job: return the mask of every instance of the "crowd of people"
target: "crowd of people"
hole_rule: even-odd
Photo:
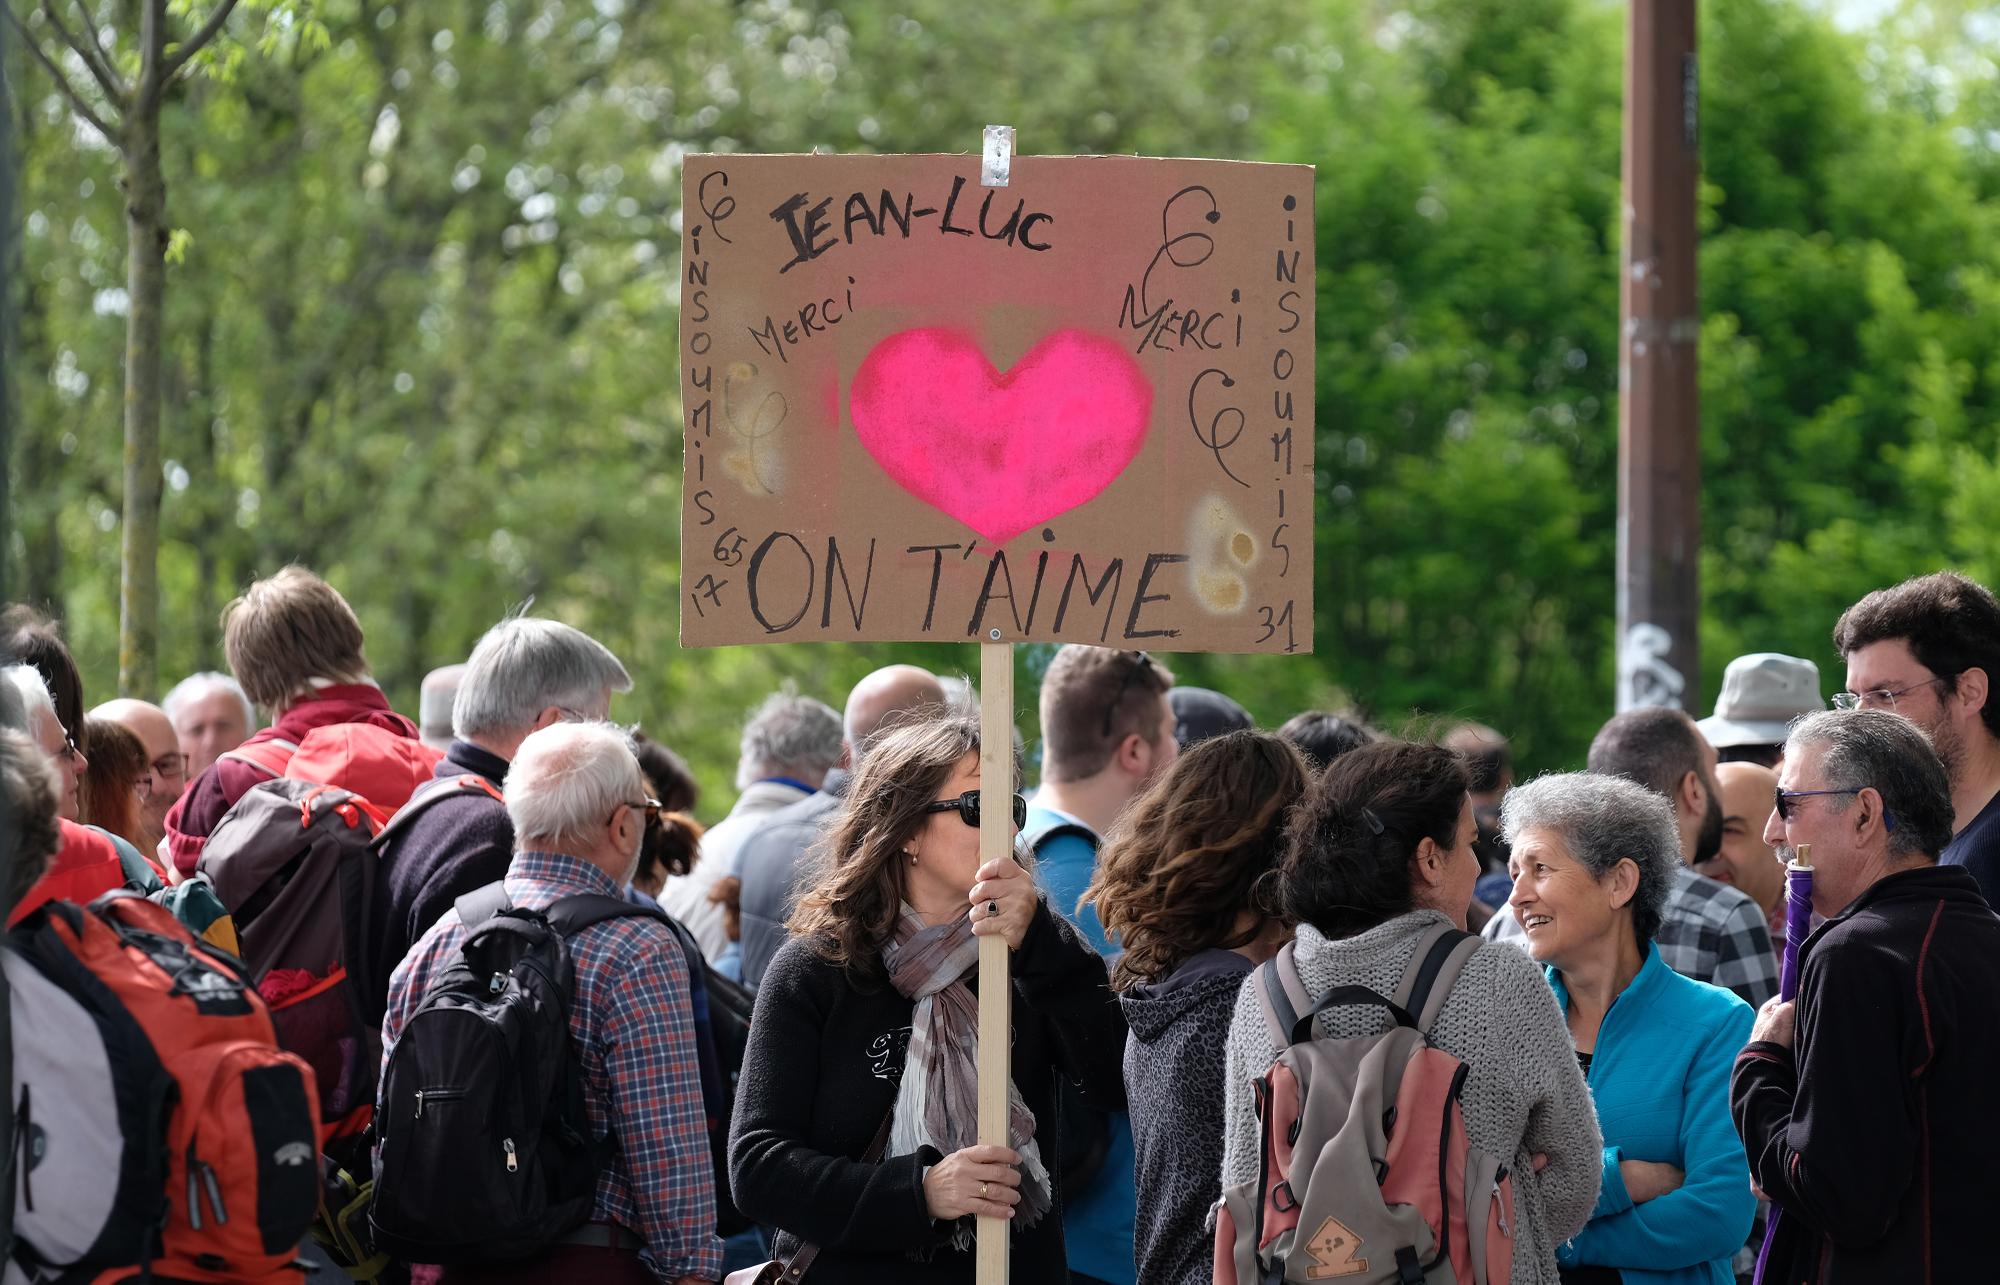
[[[833,705],[786,688],[743,719],[733,807],[702,825],[695,774],[673,749],[611,721],[636,676],[606,646],[564,622],[512,614],[424,682],[416,720],[397,712],[369,672],[361,622],[332,584],[295,566],[250,585],[222,617],[224,671],[192,675],[162,698],[88,704],[57,622],[23,605],[0,614],[0,812],[7,834],[8,983],[67,989],[107,1033],[106,997],[174,1005],[188,1031],[222,1011],[263,1021],[259,1067],[232,1081],[250,1124],[227,1144],[196,1133],[163,1164],[165,1212],[133,1261],[48,1212],[69,1130],[95,1118],[178,1138],[194,1072],[142,1021],[182,1094],[135,1118],[90,1075],[16,1069],[15,1130],[31,1134],[9,1277],[229,1281],[297,1272],[376,1281],[972,1281],[977,1218],[1004,1220],[1015,1280],[1120,1285],[1334,1279],[1793,1284],[1987,1280],[1982,1177],[2000,1130],[1982,1089],[2000,1027],[2000,600],[1946,571],[1869,593],[1832,623],[1845,681],[1828,702],[1811,661],[1767,652],[1732,661],[1711,718],[1651,707],[1608,716],[1580,768],[1518,781],[1505,734],[1468,721],[1413,740],[1349,711],[1306,710],[1266,731],[1227,693],[1185,686],[1148,653],[1065,645],[1041,675],[1036,734],[982,760],[977,700],[963,679],[901,664],[874,671]],[[987,936],[1009,948],[1012,1021],[1005,1143],[978,1140],[977,955]],[[1013,856],[982,858],[982,764],[1009,764]],[[277,1067],[310,1105],[317,1152],[277,1133]],[[262,1253],[229,1238],[240,1191],[253,1192]],[[1810,920],[1788,902],[1789,871],[1810,867]],[[98,923],[126,950],[90,952]]]

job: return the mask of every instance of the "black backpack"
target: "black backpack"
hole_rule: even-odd
[[[540,913],[509,907],[503,885],[495,884],[456,900],[457,913],[469,932],[456,961],[439,975],[401,1032],[387,1063],[374,1122],[380,1142],[370,1220],[377,1248],[406,1261],[455,1266],[530,1256],[588,1220],[600,1172],[612,1153],[614,1140],[592,1138],[585,1110],[582,1069],[572,1047],[568,1017],[574,977],[566,940],[592,925],[620,917],[643,916],[666,922],[663,912],[607,896],[585,894],[562,898]]]

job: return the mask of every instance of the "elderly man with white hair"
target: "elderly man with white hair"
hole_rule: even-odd
[[[823,702],[790,692],[779,692],[766,699],[751,716],[742,732],[736,784],[741,792],[729,814],[703,835],[699,860],[688,874],[670,877],[660,895],[660,904],[691,931],[710,964],[719,963],[731,946],[724,907],[709,896],[720,879],[739,875],[739,849],[769,814],[819,792],[829,771],[846,763],[847,753],[841,716]]]
[[[186,756],[185,775],[190,782],[207,770],[220,755],[241,745],[258,726],[255,708],[239,682],[228,674],[207,670],[184,679],[168,692],[161,705],[171,722],[182,753]]]
[[[630,915],[590,924],[566,942],[574,973],[569,1018],[591,1132],[607,1144],[588,1222],[532,1260],[471,1269],[445,1268],[441,1282],[501,1279],[512,1282],[714,1281],[720,1274],[721,1244],[714,1234],[716,1206],[697,1065],[687,959],[670,928],[634,906]],[[513,748],[506,807],[518,843],[502,882],[511,906],[544,913],[564,898],[584,893],[621,899],[635,869],[652,802],[643,795],[643,778],[625,733],[603,722],[562,722],[534,731]],[[383,1033],[385,1059],[435,981],[456,963],[469,933],[453,908],[427,932],[393,975]]]
[[[562,622],[516,615],[497,623],[479,640],[460,677],[452,712],[454,737],[431,782],[422,785],[382,837],[379,873],[382,889],[358,988],[367,1015],[378,1017],[389,974],[412,945],[461,896],[503,877],[515,847],[515,832],[503,800],[512,761],[529,735],[559,721],[597,721],[606,718],[613,693],[630,691],[633,681],[616,656],[592,637]]]

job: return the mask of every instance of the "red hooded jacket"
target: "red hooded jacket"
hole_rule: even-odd
[[[181,877],[191,876],[210,833],[239,798],[253,787],[280,774],[280,770],[266,771],[254,764],[224,756],[195,779],[168,812],[165,821],[168,850]],[[272,726],[251,736],[239,750],[248,750],[275,742],[276,758],[285,758],[311,730],[323,726],[345,723],[373,725],[416,740],[418,725],[391,709],[380,689],[370,683],[323,687],[287,709]]]

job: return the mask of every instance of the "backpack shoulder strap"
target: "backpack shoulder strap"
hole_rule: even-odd
[[[1050,840],[1062,837],[1076,837],[1084,840],[1095,850],[1101,846],[1101,837],[1086,826],[1068,821],[1056,821],[1049,825],[1024,831],[1020,840],[1033,852],[1039,855],[1041,847]]]
[[[461,922],[469,933],[511,905],[511,900],[505,889],[504,880],[495,882],[455,899],[454,906]]]
[[[594,925],[619,918],[636,917],[650,918],[663,923],[671,923],[667,914],[657,907],[646,907],[621,898],[585,893],[562,898],[551,904],[543,913],[552,927],[565,938],[571,937]]]
[[[1294,943],[1288,941],[1275,957],[1256,969],[1259,998],[1272,1034],[1274,1045],[1281,1049],[1292,1043],[1292,1033],[1301,1015],[1311,1011],[1314,1005],[1297,967]]]
[[[271,739],[238,747],[222,753],[218,757],[247,764],[267,774],[274,779],[282,777],[290,759],[298,750],[298,744],[280,738]]]
[[[1465,963],[1483,942],[1478,936],[1441,924],[1427,931],[1420,940],[1394,996],[1394,1001],[1414,1017],[1419,1030],[1428,1032]]]
[[[400,837],[403,830],[433,804],[474,792],[483,793],[504,806],[504,795],[484,777],[474,773],[465,773],[453,777],[441,778],[418,789],[374,838],[374,843],[379,847],[384,846],[391,836]]]

